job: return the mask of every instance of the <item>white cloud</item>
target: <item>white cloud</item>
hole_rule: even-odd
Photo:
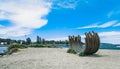
[[[120,31],[111,31],[107,32],[100,32],[99,35],[101,39],[101,42],[107,43],[120,44]]]
[[[38,28],[39,28],[47,24],[47,19],[43,19],[42,17],[46,16],[50,11],[52,3],[49,3],[43,0],[28,0],[30,1],[26,0],[3,0],[5,1],[0,1],[0,19],[3,20],[3,19],[11,21],[11,23],[14,25],[10,26],[6,26],[2,28],[0,28],[0,34],[8,36],[22,36],[27,35],[33,32],[31,31]]]
[[[81,29],[94,28],[106,28],[112,26],[118,22],[117,20],[112,20],[114,21],[110,21],[100,25],[97,23],[90,25],[81,27],[75,28],[77,29]]]
[[[83,29],[92,28],[96,28],[98,25],[98,23],[97,23],[90,25],[81,27],[75,28],[78,29]]]
[[[79,2],[79,0],[49,0],[47,1],[53,2],[53,9],[64,8],[75,9]]]
[[[7,28],[2,28],[4,29],[0,30],[0,34],[7,37],[12,36],[16,37],[21,36],[27,35],[31,33],[32,31],[32,29],[25,28],[19,27],[11,27],[13,28],[9,27]]]
[[[60,40],[68,40],[68,37],[61,37],[57,38],[50,38],[46,40],[57,40],[55,41]]]
[[[113,26],[115,27],[120,26],[120,23],[118,23]]]
[[[116,22],[117,24],[117,20],[112,20],[114,21],[110,21],[103,24],[97,27],[100,28],[104,28],[109,27],[115,24]]]
[[[120,31],[111,31],[109,32],[102,32],[98,34],[101,36],[113,36],[120,35]]]
[[[64,37],[52,38],[46,39],[49,40],[53,40],[57,41],[61,40],[65,41],[63,40],[68,40],[68,36]],[[80,35],[81,37],[81,41],[84,42],[85,42],[85,38],[84,40],[85,36],[86,35]],[[75,36],[77,36],[76,34]],[[71,34],[71,36],[72,36],[72,35]]]
[[[48,21],[46,20],[48,19],[43,19],[43,17],[45,17],[51,10],[51,8],[54,8],[56,6],[64,8],[72,8],[72,9],[76,7],[78,1],[74,0],[70,0],[66,1],[65,0],[61,1],[57,0],[0,0],[0,20],[7,20],[11,22],[11,26],[0,25],[0,35],[3,36],[3,35],[6,36],[22,36],[26,35],[31,34],[34,29],[40,28],[45,25],[46,25]]]
[[[116,44],[120,44],[120,31],[109,31],[107,32],[98,32],[98,34],[100,38],[101,43],[109,43]],[[57,40],[55,41],[60,40],[68,40],[68,37],[61,37],[57,38],[50,38],[46,40]],[[79,36],[81,36],[81,41],[84,42],[85,42],[85,35],[84,34]]]

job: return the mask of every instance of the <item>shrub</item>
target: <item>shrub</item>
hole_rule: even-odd
[[[27,45],[20,44],[15,43],[11,44],[8,48],[9,49],[15,48],[19,48],[24,49],[22,48],[27,48]]]
[[[67,51],[67,53],[77,54],[73,49],[69,48]]]
[[[46,45],[40,44],[30,44],[29,47],[48,47]]]
[[[11,54],[18,51],[20,49],[27,48],[27,45],[20,44],[14,43],[12,44],[8,47],[8,54]]]
[[[16,48],[13,48],[9,50],[8,54],[11,54],[18,51],[20,49]]]
[[[30,44],[29,47],[33,47],[40,48],[47,48],[45,47],[50,48],[55,48],[55,45],[51,44],[53,45],[49,44]]]
[[[82,52],[78,55],[80,56],[84,56],[86,55]]]

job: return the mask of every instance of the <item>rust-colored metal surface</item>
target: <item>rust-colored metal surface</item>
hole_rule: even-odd
[[[100,44],[100,40],[99,35],[95,32],[91,31],[93,32],[89,32],[85,33],[85,46],[84,48],[81,42],[81,36],[80,35],[76,36],[69,36],[69,41],[71,48],[77,52],[78,54],[82,53],[88,55],[96,53],[98,51]]]

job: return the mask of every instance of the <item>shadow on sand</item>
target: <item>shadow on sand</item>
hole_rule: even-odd
[[[91,55],[87,55],[83,57],[107,57],[109,55],[102,55],[98,54],[95,54]]]

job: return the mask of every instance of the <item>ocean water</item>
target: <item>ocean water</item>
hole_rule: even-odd
[[[0,46],[0,53],[3,53],[5,49],[6,51],[8,47],[6,46]]]
[[[114,45],[105,45],[101,44],[99,49],[103,49],[116,50],[120,50],[120,46]],[[70,46],[57,46],[57,48],[70,48]]]

